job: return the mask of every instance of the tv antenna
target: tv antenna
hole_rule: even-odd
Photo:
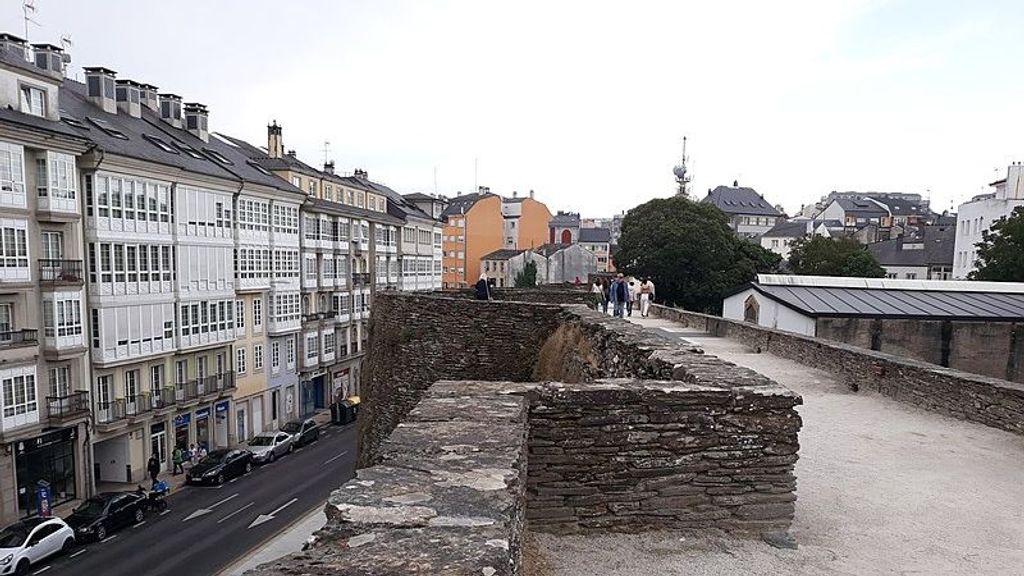
[[[324,156],[324,165],[328,165],[327,164],[329,160],[330,150],[330,141],[325,140],[323,144],[323,149],[322,149]]]
[[[676,195],[686,197],[689,195],[688,189],[692,178],[688,171],[687,164],[688,160],[686,152],[687,137],[684,136],[683,139],[681,161],[673,169],[677,184],[677,190]]]
[[[35,0],[24,0],[23,4],[23,8],[25,32],[25,37],[26,43],[29,39],[29,24],[32,23],[39,27],[39,23],[32,19],[32,17],[37,11],[35,4]]]

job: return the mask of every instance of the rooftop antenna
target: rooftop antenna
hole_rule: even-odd
[[[31,18],[38,10],[34,4],[35,0],[24,0],[23,5],[25,32],[25,37],[26,43],[29,39],[29,22],[38,26],[40,24]]]
[[[676,196],[689,197],[689,185],[691,181],[691,177],[688,173],[687,163],[688,159],[686,153],[687,136],[683,136],[681,162],[672,169],[675,176],[677,184]]]
[[[438,167],[436,165],[433,167],[433,171],[434,193],[435,198],[437,195],[437,175]]]
[[[328,164],[330,152],[330,141],[325,140],[323,144],[324,161],[324,165]]]
[[[474,185],[473,192],[479,192],[478,183],[478,157],[474,157]]]

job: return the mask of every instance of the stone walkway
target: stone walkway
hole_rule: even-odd
[[[869,392],[851,393],[830,375],[772,355],[754,353],[736,342],[687,329],[666,320],[634,317],[629,319],[669,338],[683,338],[704,347],[705,352],[760,372],[803,395],[800,459],[796,468],[799,498],[792,533],[799,544],[798,550],[775,549],[762,542],[713,536],[696,538],[667,533],[595,537],[554,537],[537,533],[531,556],[536,557],[534,576],[561,576],[590,574],[647,576],[684,574],[729,575],[781,574],[1024,575],[1024,437],[930,413]]]

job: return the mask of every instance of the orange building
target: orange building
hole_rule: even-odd
[[[502,198],[502,214],[504,221],[504,248],[522,250],[536,248],[549,242],[549,224],[552,217],[550,212],[545,204],[534,199],[532,190],[529,197],[519,197],[514,193],[512,198]]]
[[[450,289],[470,286],[479,278],[481,257],[502,247],[503,220],[501,210],[501,196],[489,193],[475,193],[451,198],[449,204],[442,214],[444,225],[442,248],[443,252],[442,264],[443,268],[442,281],[444,288]]]

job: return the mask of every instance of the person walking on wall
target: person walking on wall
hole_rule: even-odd
[[[637,300],[638,294],[638,289],[636,279],[631,277],[628,282],[628,299],[626,303],[626,308],[628,316],[632,316],[633,309]]]
[[[184,458],[183,451],[180,445],[176,445],[172,453],[172,458],[173,466],[172,475],[176,475],[184,472],[183,465]]]
[[[478,281],[475,285],[476,295],[476,300],[490,300],[490,295],[488,281],[487,277],[485,273],[481,273],[480,279]]]
[[[601,279],[602,295],[602,310],[604,314],[608,314],[609,296],[609,286],[607,280]]]
[[[641,316],[646,318],[649,314],[649,308],[651,302],[655,296],[655,290],[654,283],[647,278],[644,278],[640,286],[640,296]]]
[[[604,292],[601,285],[600,280],[595,279],[593,284],[591,288],[591,293],[596,294],[594,305],[596,311],[600,311]]]
[[[613,305],[613,315],[618,318],[624,317],[624,309],[629,297],[629,293],[628,286],[623,276],[620,272],[612,283],[611,298]]]

